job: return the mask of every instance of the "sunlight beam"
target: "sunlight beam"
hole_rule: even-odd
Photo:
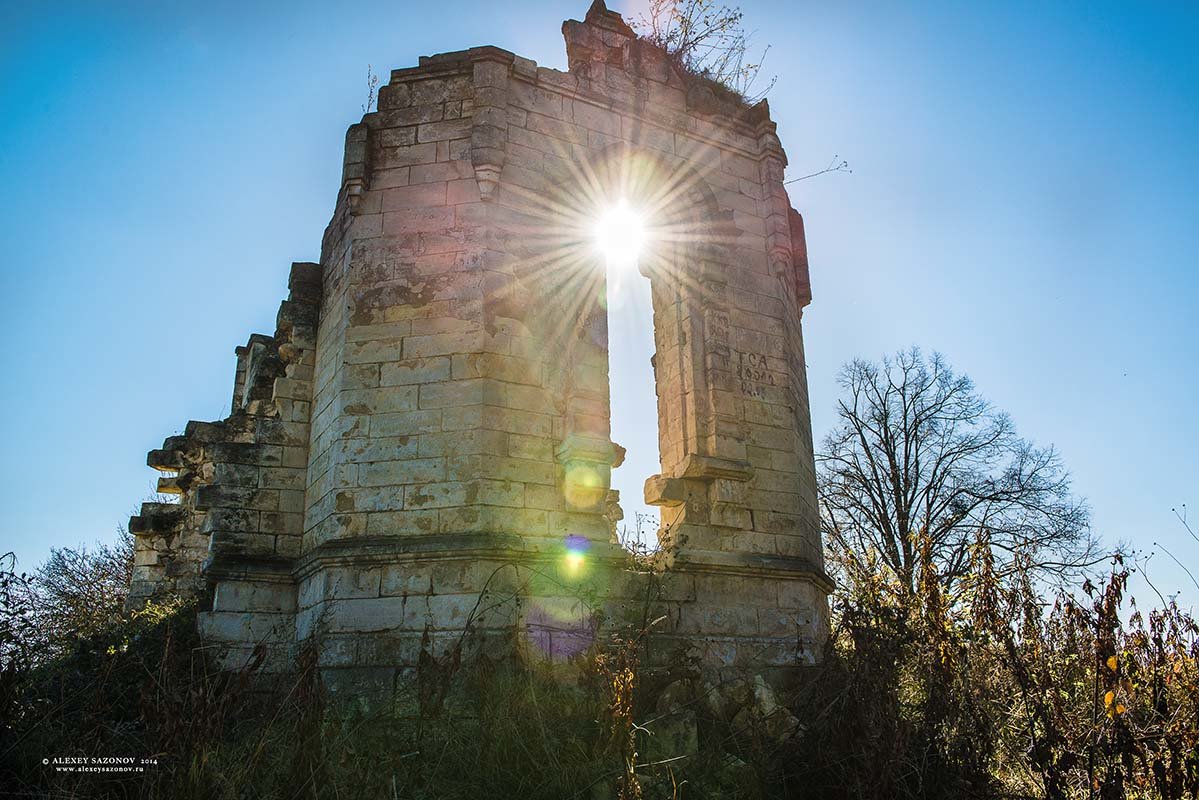
[[[596,248],[608,262],[609,267],[630,268],[636,266],[645,238],[645,223],[641,214],[630,207],[625,199],[621,198],[618,203],[602,212],[595,226],[594,235]]]

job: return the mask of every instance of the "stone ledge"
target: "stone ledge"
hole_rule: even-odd
[[[707,480],[724,479],[747,482],[752,478],[753,471],[752,465],[746,461],[726,459],[695,454],[690,454],[685,457],[679,477]]]
[[[600,438],[571,434],[555,450],[555,455],[559,463],[565,464],[576,461],[582,461],[612,466],[617,462],[618,446],[607,440]]]
[[[683,505],[688,498],[689,493],[685,483],[682,479],[659,475],[653,475],[646,479],[643,489],[644,502],[648,505],[674,507]]]

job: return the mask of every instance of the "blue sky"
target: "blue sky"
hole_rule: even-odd
[[[765,69],[780,78],[768,97],[795,175],[812,172],[838,153],[855,171],[792,184],[792,199],[807,221],[815,299],[804,318],[814,421],[818,436],[832,424],[838,366],[854,356],[876,357],[914,343],[941,352],[1038,443],[1057,445],[1093,511],[1099,534],[1149,550],[1156,539],[1194,566],[1199,549],[1169,509],[1187,502],[1199,522],[1199,444],[1196,312],[1199,301],[1199,63],[1199,10],[1195,6],[1091,3],[795,3],[746,1],[744,18],[770,50]],[[0,550],[15,549],[26,568],[43,559],[51,546],[105,540],[153,486],[143,455],[191,419],[217,419],[227,413],[235,347],[252,331],[271,332],[290,261],[314,259],[337,192],[344,130],[361,115],[367,63],[382,75],[432,53],[491,43],[564,69],[560,22],[583,15],[587,2],[457,3],[10,3],[0,6],[0,232],[5,391],[0,396]],[[1183,589],[1190,579],[1159,554],[1149,572],[1162,591]]]

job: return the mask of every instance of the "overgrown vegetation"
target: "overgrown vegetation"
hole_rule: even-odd
[[[756,49],[752,42],[754,34],[746,29],[742,9],[714,0],[650,0],[648,10],[633,21],[633,28],[642,39],[663,50],[675,67],[683,73],[707,82],[731,99],[751,106],[764,99],[775,85],[778,76],[772,76],[762,84],[762,70],[770,45]],[[825,167],[785,180],[786,185],[833,173],[853,173],[848,161],[834,155]]]
[[[764,98],[776,81],[772,77],[765,88],[756,88],[768,46],[755,56],[751,46],[752,34],[744,28],[744,16],[740,9],[715,0],[650,0],[648,11],[635,21],[634,27],[642,38],[664,50],[677,67],[686,72],[717,83],[735,94],[751,105]]]
[[[792,696],[775,696],[760,678],[704,676],[683,653],[665,663],[647,658],[660,621],[654,606],[672,578],[648,552],[630,554],[645,594],[593,649],[566,669],[494,658],[495,649],[460,645],[437,658],[429,651],[370,705],[329,694],[317,666],[318,640],[300,649],[296,673],[271,681],[258,660],[237,672],[214,671],[212,653],[196,633],[196,606],[165,602],[128,614],[121,609],[122,548],[57,552],[34,576],[18,575],[10,557],[0,575],[0,784],[8,794],[47,797],[278,798],[822,798],[1161,798],[1199,798],[1199,625],[1173,602],[1143,612],[1126,594],[1132,569],[1117,552],[1094,565],[1084,506],[1071,495],[1057,460],[1016,437],[1010,423],[941,361],[910,352],[884,363],[850,365],[841,422],[826,446],[822,485],[830,567],[840,580],[825,657]],[[100,755],[157,759],[144,773],[109,775],[53,771],[42,759]],[[868,512],[845,498],[872,496],[878,508]],[[941,498],[904,506],[908,496]],[[855,477],[851,464],[873,465]]]
[[[819,679],[809,687],[809,735],[796,742],[804,785],[821,789],[815,796],[873,798],[990,797],[1103,798],[1193,798],[1199,795],[1199,630],[1191,616],[1173,604],[1143,615],[1123,596],[1130,572],[1117,555],[1099,584],[1086,583],[1080,597],[1064,591],[1046,597],[1039,593],[1031,563],[1023,560],[1005,573],[996,572],[992,546],[983,533],[971,548],[972,568],[968,586],[953,604],[945,602],[926,536],[917,535],[925,566],[916,592],[906,595],[885,576],[851,583],[837,599],[837,629]]]
[[[1124,595],[1131,572],[1118,552],[1098,559],[1085,505],[1070,494],[1068,476],[1055,453],[1017,438],[1012,422],[978,395],[969,379],[957,374],[940,358],[911,350],[876,363],[855,361],[843,371],[840,423],[828,437],[819,463],[822,515],[830,567],[842,585],[834,600],[835,631],[820,679],[810,689],[815,741],[838,756],[824,761],[819,753],[797,757],[828,796],[895,798],[903,797],[1194,798],[1199,790],[1199,633],[1194,619],[1173,602],[1144,614]]]

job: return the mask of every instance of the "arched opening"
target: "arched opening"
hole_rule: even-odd
[[[709,253],[724,233],[713,196],[700,176],[691,169],[624,146],[613,146],[596,159],[588,176],[592,200],[593,247],[599,251],[604,271],[609,406],[611,441],[624,448],[623,461],[611,472],[611,488],[618,491],[622,517],[615,525],[618,537],[626,546],[657,550],[661,526],[677,517],[677,499],[670,497],[669,508],[644,502],[647,478],[679,475],[688,455],[707,447],[705,358],[706,314],[695,314],[692,309],[717,307],[700,299],[710,292],[720,292],[716,282],[704,279]]]
[[[549,299],[534,311],[551,368],[547,373],[561,391],[561,428],[554,456],[562,466],[563,505],[571,513],[599,513],[624,542],[655,550],[661,530],[677,522],[682,511],[678,479],[691,478],[712,466],[704,459],[714,440],[708,372],[727,361],[727,327],[723,283],[709,267],[725,258],[720,246],[728,235],[728,221],[701,175],[687,164],[617,143],[584,159],[562,157],[555,162],[561,170],[546,193],[517,188],[502,197],[520,213],[510,221],[528,254],[518,262],[507,296],[518,306],[527,295]],[[620,517],[615,516],[608,487],[619,492]],[[645,503],[648,477],[660,478],[652,483],[655,505]],[[630,216],[639,223],[640,233],[630,238]],[[709,352],[709,338],[718,348]]]
[[[660,473],[658,400],[654,367],[655,339],[651,282],[638,270],[645,223],[638,209],[630,209],[622,198],[615,207],[606,210],[597,225],[597,248],[605,263],[605,303],[607,311],[610,425],[612,441],[626,448],[623,460],[612,472],[611,488],[618,492],[623,518],[616,523],[617,536],[624,546],[639,552],[651,551],[657,548],[660,517],[658,509],[645,503],[643,488],[648,477]]]

